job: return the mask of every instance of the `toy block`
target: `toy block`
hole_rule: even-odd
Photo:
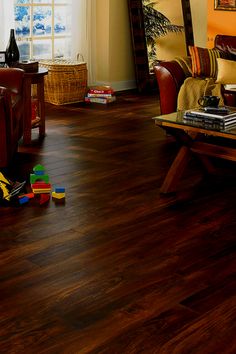
[[[52,192],[52,197],[56,199],[61,199],[65,198],[65,193],[60,193]]]
[[[33,189],[33,193],[35,194],[39,194],[50,193],[51,189]]]
[[[45,171],[45,169],[42,165],[38,164],[39,165],[34,166],[33,170],[34,172],[39,171]]]
[[[34,193],[28,193],[18,196],[18,198],[26,197],[30,199],[34,198]]]
[[[38,181],[38,182],[31,184],[31,187],[34,189],[45,189],[43,188],[51,189],[51,185],[50,183],[46,183]]]
[[[55,193],[65,193],[65,188],[63,187],[55,187]]]
[[[40,202],[39,200],[40,205],[47,203],[50,199],[50,194],[46,194],[44,193],[40,195]]]
[[[50,182],[49,181],[49,176],[47,174],[41,175],[30,174],[30,184],[32,184],[36,182],[36,181],[40,181],[42,180],[46,183]]]
[[[44,175],[44,171],[34,171],[34,174],[39,176]]]
[[[26,196],[22,196],[24,197],[19,198],[19,202],[21,205],[27,203],[29,200],[30,199]]]
[[[26,196],[30,199],[34,198],[34,193],[28,193],[24,195]]]

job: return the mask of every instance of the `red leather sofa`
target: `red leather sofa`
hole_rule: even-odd
[[[159,91],[160,104],[161,114],[167,114],[176,111],[177,107],[177,99],[179,91],[186,77],[184,72],[182,68],[177,61],[166,61],[158,63],[154,68],[155,75],[157,80]],[[236,57],[236,36],[221,35],[217,35],[215,38],[214,47],[220,50],[228,53],[232,56],[235,61]],[[222,85],[222,95],[224,99],[224,104],[231,106],[236,106],[236,94],[231,91],[225,91]]]
[[[23,134],[23,120],[24,106],[23,102],[24,82],[24,72],[22,69],[14,68],[0,68],[0,168],[8,166],[12,158],[18,147],[18,143]]]

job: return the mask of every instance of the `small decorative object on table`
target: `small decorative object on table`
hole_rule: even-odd
[[[217,108],[219,104],[220,100],[220,97],[216,96],[209,95],[205,95],[205,96],[200,97],[198,101],[198,104],[202,107],[212,107]]]
[[[6,52],[4,51],[0,51],[0,67],[5,67],[6,65]]]
[[[20,61],[13,66],[23,69],[26,72],[37,72],[38,70],[38,61],[34,61],[28,60],[30,61]]]
[[[16,42],[14,29],[11,29],[10,32],[10,37],[6,50],[6,63],[7,63],[9,67],[15,66],[15,65],[19,60],[20,56],[18,47]]]

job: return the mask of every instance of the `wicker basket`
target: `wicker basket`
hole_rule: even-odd
[[[45,92],[45,101],[53,104],[58,105],[73,103],[83,101],[87,91],[87,68],[85,62],[80,62],[61,60],[39,60],[39,66],[48,69],[48,75],[45,76],[45,86],[44,84]]]

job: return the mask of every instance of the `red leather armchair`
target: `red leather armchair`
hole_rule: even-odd
[[[184,72],[178,62],[173,60],[174,61],[159,62],[154,68],[155,73],[158,85],[159,91],[160,104],[161,114],[167,114],[176,111],[177,107],[177,99],[179,91],[186,77]],[[214,47],[231,54],[235,59],[236,49],[236,36],[221,35],[217,35],[215,38]],[[225,91],[222,86],[222,95],[224,99],[224,104],[231,106],[236,106],[236,94],[231,91]]]
[[[0,68],[0,168],[5,167],[9,164],[14,154],[17,150],[19,141],[22,136],[23,132],[23,119],[24,107],[23,103],[24,81],[24,71],[20,69],[16,68]]]

